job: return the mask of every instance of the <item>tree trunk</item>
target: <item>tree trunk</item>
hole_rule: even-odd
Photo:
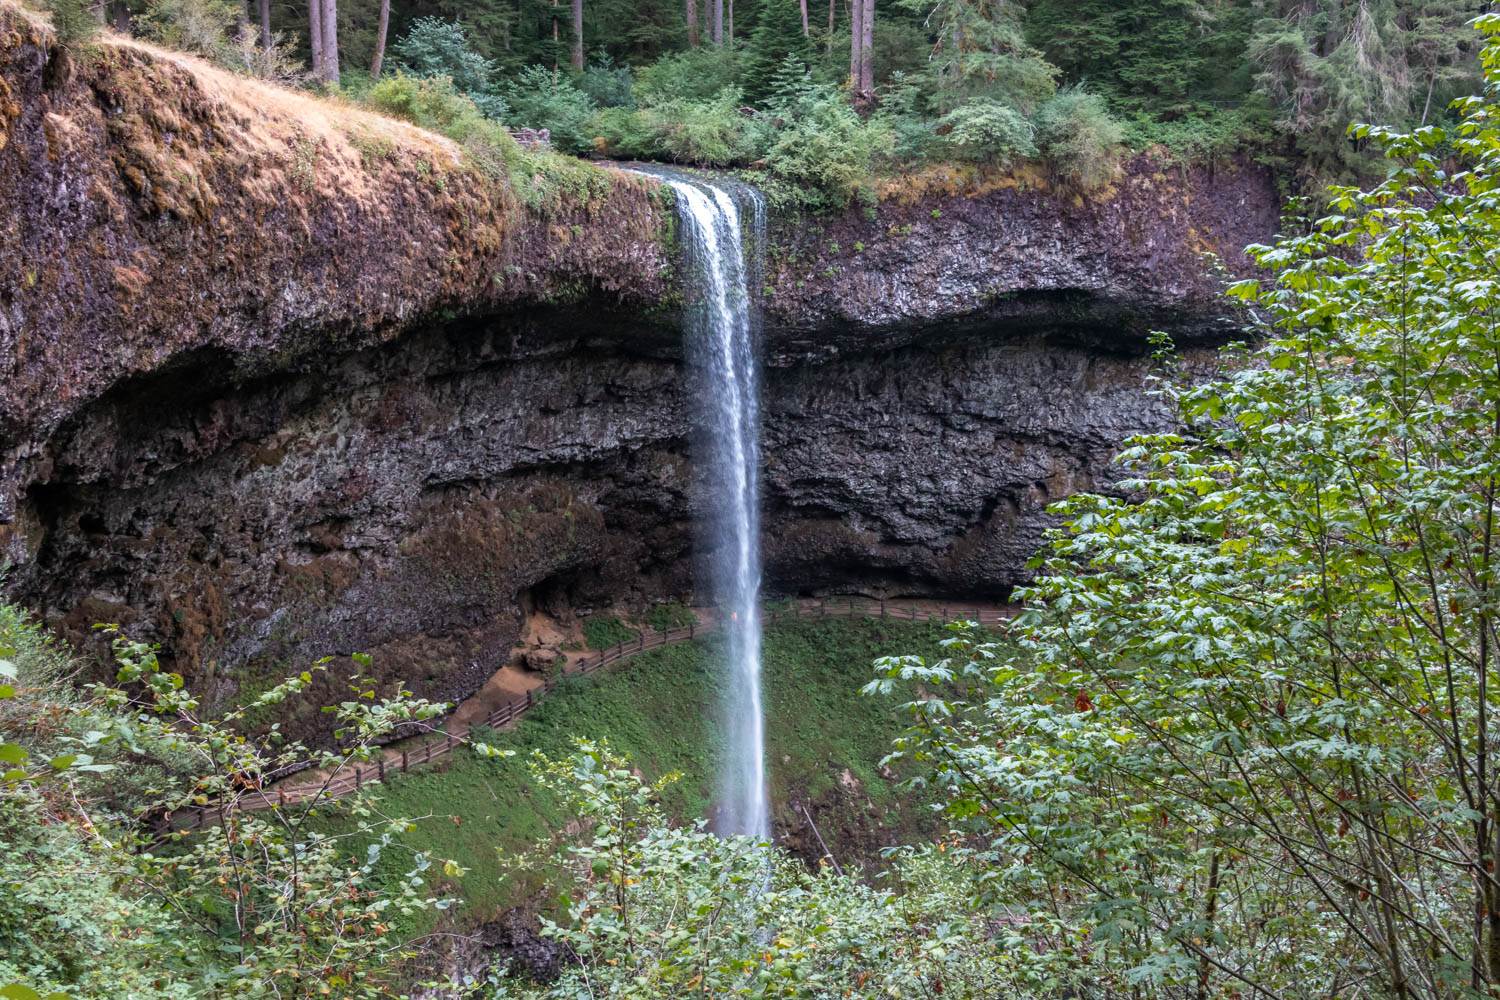
[[[573,31],[572,66],[581,72],[584,68],[583,17],[583,0],[572,0],[572,21]]]
[[[311,58],[313,75],[318,78],[322,78],[323,48],[322,15],[322,0],[309,0],[309,14]]]
[[[713,0],[713,20],[712,29],[713,41],[716,46],[721,46],[723,42],[724,0]]]
[[[114,26],[117,31],[123,34],[130,34],[130,13],[128,5],[120,0],[116,0],[114,7]]]
[[[381,71],[386,43],[390,8],[390,0],[381,0],[375,49],[371,67],[370,76],[372,81],[377,80]]]
[[[834,35],[836,28],[836,6],[837,0],[829,0],[828,35],[827,45],[829,54],[832,55],[834,44]]]
[[[862,26],[864,9],[863,0],[851,0],[851,34],[850,87],[852,97],[858,95],[862,76],[862,50],[863,30]]]
[[[690,47],[695,47],[699,44],[697,10],[697,0],[686,0],[685,9],[688,43]]]
[[[861,48],[860,92],[867,97],[874,96],[873,28],[875,17],[874,0],[856,0],[863,3],[864,9],[861,26],[862,39]]]
[[[335,85],[339,82],[340,69],[337,33],[337,0],[321,0],[323,5],[322,16],[323,38],[323,67],[324,79],[329,83]]]
[[[559,0],[552,0],[553,13],[552,16],[552,39],[554,44],[553,49],[554,54],[553,69],[555,75],[558,71],[559,65],[557,54],[560,48],[560,32],[558,20],[557,8],[559,4]]]
[[[734,0],[726,0],[725,33],[728,42],[732,44],[734,39],[733,16],[733,6]]]
[[[799,0],[800,4],[800,10],[803,34],[805,38],[810,36],[808,7],[807,0]]]
[[[270,14],[270,0],[258,0],[258,14],[260,25],[260,43],[263,51],[268,51],[272,45],[272,36]]]

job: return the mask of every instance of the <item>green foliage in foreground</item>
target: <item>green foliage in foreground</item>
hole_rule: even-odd
[[[1500,990],[1500,789],[1495,728],[1500,478],[1500,278],[1494,265],[1500,232],[1500,15],[1482,17],[1489,98],[1463,102],[1461,126],[1405,134],[1363,126],[1355,134],[1386,148],[1395,172],[1374,190],[1332,189],[1331,213],[1275,246],[1252,249],[1273,278],[1235,286],[1270,339],[1247,363],[1206,386],[1159,383],[1186,423],[1183,433],[1136,437],[1123,457],[1135,473],[1122,496],[1078,496],[1055,507],[1067,526],[1053,535],[1014,631],[1019,653],[969,638],[944,663],[893,659],[874,691],[908,680],[971,684],[965,699],[916,701],[898,756],[924,762],[983,871],[988,897],[1071,926],[1072,946],[1093,956],[1091,978],[1100,992],[1280,998],[1480,998]],[[1453,174],[1446,148],[1465,157]]]
[[[327,709],[338,719],[344,749],[315,753],[272,732],[258,739],[240,735],[243,709],[216,720],[204,718],[179,676],[162,671],[152,648],[116,636],[117,687],[100,686],[83,696],[71,690],[58,668],[65,662],[33,626],[9,607],[0,608],[0,722],[7,739],[0,752],[11,767],[0,779],[0,980],[7,998],[61,990],[76,1000],[99,998],[186,998],[391,995],[400,950],[390,934],[391,922],[448,903],[431,895],[428,857],[402,850],[394,838],[412,825],[403,819],[375,817],[358,799],[352,805],[353,829],[333,835],[313,829],[319,797],[282,809],[245,812],[234,808],[263,778],[309,762],[331,778],[369,755],[373,744],[399,725],[420,725],[440,710],[401,691],[379,699],[370,684],[353,677],[350,700]],[[199,834],[154,833],[151,819],[208,802],[223,803],[223,824]],[[277,705],[307,686],[326,661],[260,695],[257,706]],[[388,888],[371,882],[373,867],[392,852],[404,853],[404,878]],[[356,835],[367,843],[362,858],[351,857],[348,843]],[[142,786],[133,770],[144,761],[145,778],[161,777],[160,785]],[[122,788],[99,783],[120,774]]]
[[[581,740],[566,758],[533,757],[533,778],[563,801],[588,833],[555,852],[541,849],[524,863],[553,865],[573,888],[560,921],[544,920],[544,934],[562,943],[574,961],[556,982],[540,988],[511,981],[494,982],[487,996],[568,1000],[589,997],[669,998],[691,992],[718,997],[838,997],[939,996],[961,998],[1042,996],[1062,983],[1049,969],[1030,961],[1031,949],[1013,928],[995,932],[968,905],[968,863],[934,846],[901,851],[897,865],[871,885],[824,866],[816,875],[769,844],[746,837],[719,838],[696,826],[671,825],[656,802],[677,775],[649,783],[607,745]]]
[[[522,874],[507,876],[509,859],[563,828],[570,816],[565,804],[535,783],[525,764],[536,751],[560,759],[572,751],[575,736],[608,742],[649,774],[683,773],[684,777],[663,789],[660,805],[667,815],[688,825],[711,812],[722,745],[719,725],[724,686],[713,640],[696,640],[650,650],[604,672],[567,681],[509,731],[475,735],[516,756],[491,759],[460,751],[441,767],[394,776],[380,796],[381,810],[392,815],[437,817],[402,836],[403,843],[432,856],[451,858],[470,873],[443,886],[464,901],[454,915],[458,922],[490,920],[498,908],[516,904],[542,887],[540,879]],[[842,828],[858,830],[872,824],[869,807],[880,817],[882,844],[898,845],[932,832],[933,816],[881,774],[879,764],[900,724],[891,704],[858,696],[874,659],[900,648],[937,649],[944,632],[934,624],[889,620],[830,618],[794,622],[766,630],[763,653],[768,755],[774,803],[814,802],[825,837]],[[408,937],[434,927],[433,913],[398,925]],[[395,880],[405,872],[394,858],[380,867],[382,877]],[[788,808],[778,818],[796,830],[806,821]],[[856,798],[844,793],[845,771],[861,790]]]

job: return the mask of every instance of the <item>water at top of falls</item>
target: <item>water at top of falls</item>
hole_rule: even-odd
[[[728,679],[724,718],[726,752],[722,778],[722,805],[717,827],[721,833],[770,837],[761,682],[761,626],[758,600],[760,581],[758,473],[760,454],[757,365],[751,290],[754,275],[746,259],[740,206],[734,195],[714,183],[693,178],[658,174],[675,192],[692,288],[688,288],[688,354],[696,379],[700,480],[706,489],[699,532],[707,585],[723,616]],[[759,247],[764,227],[764,203],[758,193],[747,189],[755,246]]]

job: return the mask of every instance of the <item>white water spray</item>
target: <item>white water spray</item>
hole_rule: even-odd
[[[691,285],[689,292],[689,359],[696,369],[700,439],[706,453],[699,459],[707,494],[700,528],[710,589],[722,614],[730,680],[725,708],[726,752],[722,783],[722,811],[718,825],[721,832],[770,838],[761,685],[761,627],[758,598],[760,579],[758,504],[759,430],[757,371],[750,287],[758,278],[746,264],[739,204],[727,190],[695,178],[662,177],[676,195]],[[744,191],[752,204],[755,245],[759,247],[764,225],[764,203],[756,191]]]

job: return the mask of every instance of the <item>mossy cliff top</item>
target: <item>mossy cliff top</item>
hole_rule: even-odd
[[[1169,330],[1181,340],[1223,336],[1226,299],[1207,253],[1238,277],[1254,272],[1242,248],[1272,237],[1281,202],[1270,170],[1248,163],[1212,167],[1165,163],[1150,153],[1123,162],[1111,183],[1087,195],[1058,184],[1042,172],[1024,165],[1010,170],[973,166],[939,166],[882,181],[877,207],[832,218],[800,220],[772,217],[766,296],[767,321],[787,332],[773,348],[784,360],[822,356],[837,347],[827,333],[841,330],[863,350],[904,339],[914,330],[950,328],[955,319],[991,338],[1042,332],[1076,334],[1108,351],[1139,351],[1150,329]]]
[[[10,520],[16,485],[46,470],[22,468],[53,432],[83,406],[130,377],[209,361],[219,374],[238,379],[386,340],[433,319],[585,296],[609,308],[645,306],[665,298],[664,201],[649,181],[556,157],[530,165],[532,190],[518,190],[510,175],[487,174],[449,140],[362,110],[229,74],[196,58],[108,35],[82,52],[58,47],[46,22],[10,3],[0,2],[0,485],[0,524]]]

